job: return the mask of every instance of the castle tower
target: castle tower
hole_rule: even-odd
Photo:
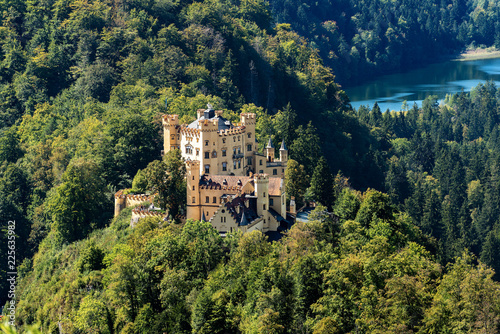
[[[163,126],[164,130],[164,154],[172,149],[179,148],[180,146],[180,137],[178,132],[178,128],[179,124],[178,115],[164,115],[162,121]]]
[[[123,210],[126,206],[126,196],[122,195],[122,191],[121,190],[115,194],[115,206],[114,215],[115,217],[118,216],[122,209]]]
[[[246,127],[247,132],[251,132],[254,133],[255,129],[256,121],[256,117],[255,113],[241,113],[240,118],[241,125]]]
[[[255,138],[256,115],[253,113],[243,113],[240,115],[241,125],[245,127],[245,132],[242,136],[243,140],[242,139],[243,144],[244,160],[245,167],[248,171],[253,170],[254,165],[255,161],[254,154],[258,150],[257,145]]]
[[[269,176],[266,174],[256,174],[254,177],[255,191],[255,195],[257,198],[257,216],[264,216],[269,208]]]
[[[284,140],[283,140],[281,144],[280,151],[280,161],[283,162],[287,162],[288,158],[288,151],[285,143]]]
[[[213,150],[217,150],[217,146],[213,144],[217,144],[219,140],[218,129],[218,118],[211,119],[207,119],[207,117],[213,117],[213,114],[207,115],[215,112],[212,110],[206,111],[205,109],[204,114],[205,119],[199,121],[200,129],[201,151],[200,158],[201,164],[200,175],[205,174],[212,174],[218,172],[218,156],[213,154]],[[206,157],[206,152],[208,154]]]
[[[272,162],[274,161],[275,153],[274,146],[271,139],[270,137],[268,143],[266,147],[266,152],[267,160],[268,162]]]
[[[200,161],[187,161],[186,164],[187,171],[186,175],[187,181],[187,214],[186,216],[190,219],[200,220],[201,218],[200,211],[201,207],[200,196],[200,189],[199,185],[200,175]]]

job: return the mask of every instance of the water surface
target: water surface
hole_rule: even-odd
[[[448,95],[462,91],[469,91],[478,84],[489,80],[494,81],[500,88],[500,58],[490,59],[463,61],[449,61],[430,65],[426,67],[406,72],[383,76],[362,85],[350,87],[346,86],[344,88],[350,99],[353,107],[357,109],[362,105],[372,107],[376,101],[382,110],[401,110],[404,100],[410,108],[416,103],[420,106],[423,100],[430,95],[437,95],[439,100],[443,100]]]

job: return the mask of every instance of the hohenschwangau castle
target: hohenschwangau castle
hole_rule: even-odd
[[[215,111],[209,105],[207,110],[197,110],[197,119],[190,124],[179,124],[178,115],[163,115],[164,141],[164,152],[174,149],[180,149],[186,162],[187,172],[187,205],[186,218],[209,221],[221,234],[239,229],[245,233],[256,229],[266,233],[288,227],[286,219],[286,200],[284,176],[289,153],[283,142],[279,151],[279,160],[275,156],[275,149],[270,139],[264,154],[258,152],[255,135],[256,115],[252,113],[242,113],[240,123],[233,124],[222,116],[222,111]],[[135,195],[123,195],[119,191],[115,196],[115,215],[124,207],[137,204],[147,196]],[[133,210],[137,217],[151,215],[152,213],[142,210]]]

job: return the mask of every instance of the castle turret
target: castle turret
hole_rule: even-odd
[[[257,152],[257,145],[255,140],[255,136],[256,116],[254,113],[242,113],[240,116],[241,122],[241,126],[244,127],[245,135],[242,136],[242,140],[243,144],[244,160],[245,167],[247,171],[253,170],[254,160],[254,153]]]
[[[122,189],[115,194],[115,206],[114,215],[115,217],[118,216],[122,209],[123,210],[126,206],[126,196],[122,194]]]
[[[266,174],[256,174],[254,177],[255,191],[255,195],[257,198],[257,212],[258,216],[264,216],[269,208],[269,176]]]
[[[288,150],[284,141],[284,139],[281,144],[280,151],[280,161],[283,162],[287,162],[288,158]]]
[[[200,211],[201,207],[200,202],[200,191],[199,187],[200,173],[200,161],[187,161],[186,164],[187,171],[186,175],[187,181],[187,216],[191,219],[200,220],[201,218]]]
[[[164,115],[162,120],[164,131],[164,154],[172,149],[179,148],[180,146],[180,136],[178,132],[179,122],[178,115]]]
[[[266,151],[267,161],[269,162],[274,162],[275,152],[274,146],[270,137],[268,143],[266,147]]]

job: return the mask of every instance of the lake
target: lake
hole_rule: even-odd
[[[423,100],[430,95],[437,95],[439,100],[443,100],[447,94],[457,93],[462,90],[469,91],[478,84],[492,79],[500,88],[500,58],[489,59],[462,61],[449,61],[441,63],[432,64],[426,67],[401,73],[383,76],[361,85],[343,88],[349,96],[352,106],[357,109],[362,105],[372,107],[376,101],[382,110],[401,110],[403,101],[407,101],[409,109],[416,103],[420,106]]]

